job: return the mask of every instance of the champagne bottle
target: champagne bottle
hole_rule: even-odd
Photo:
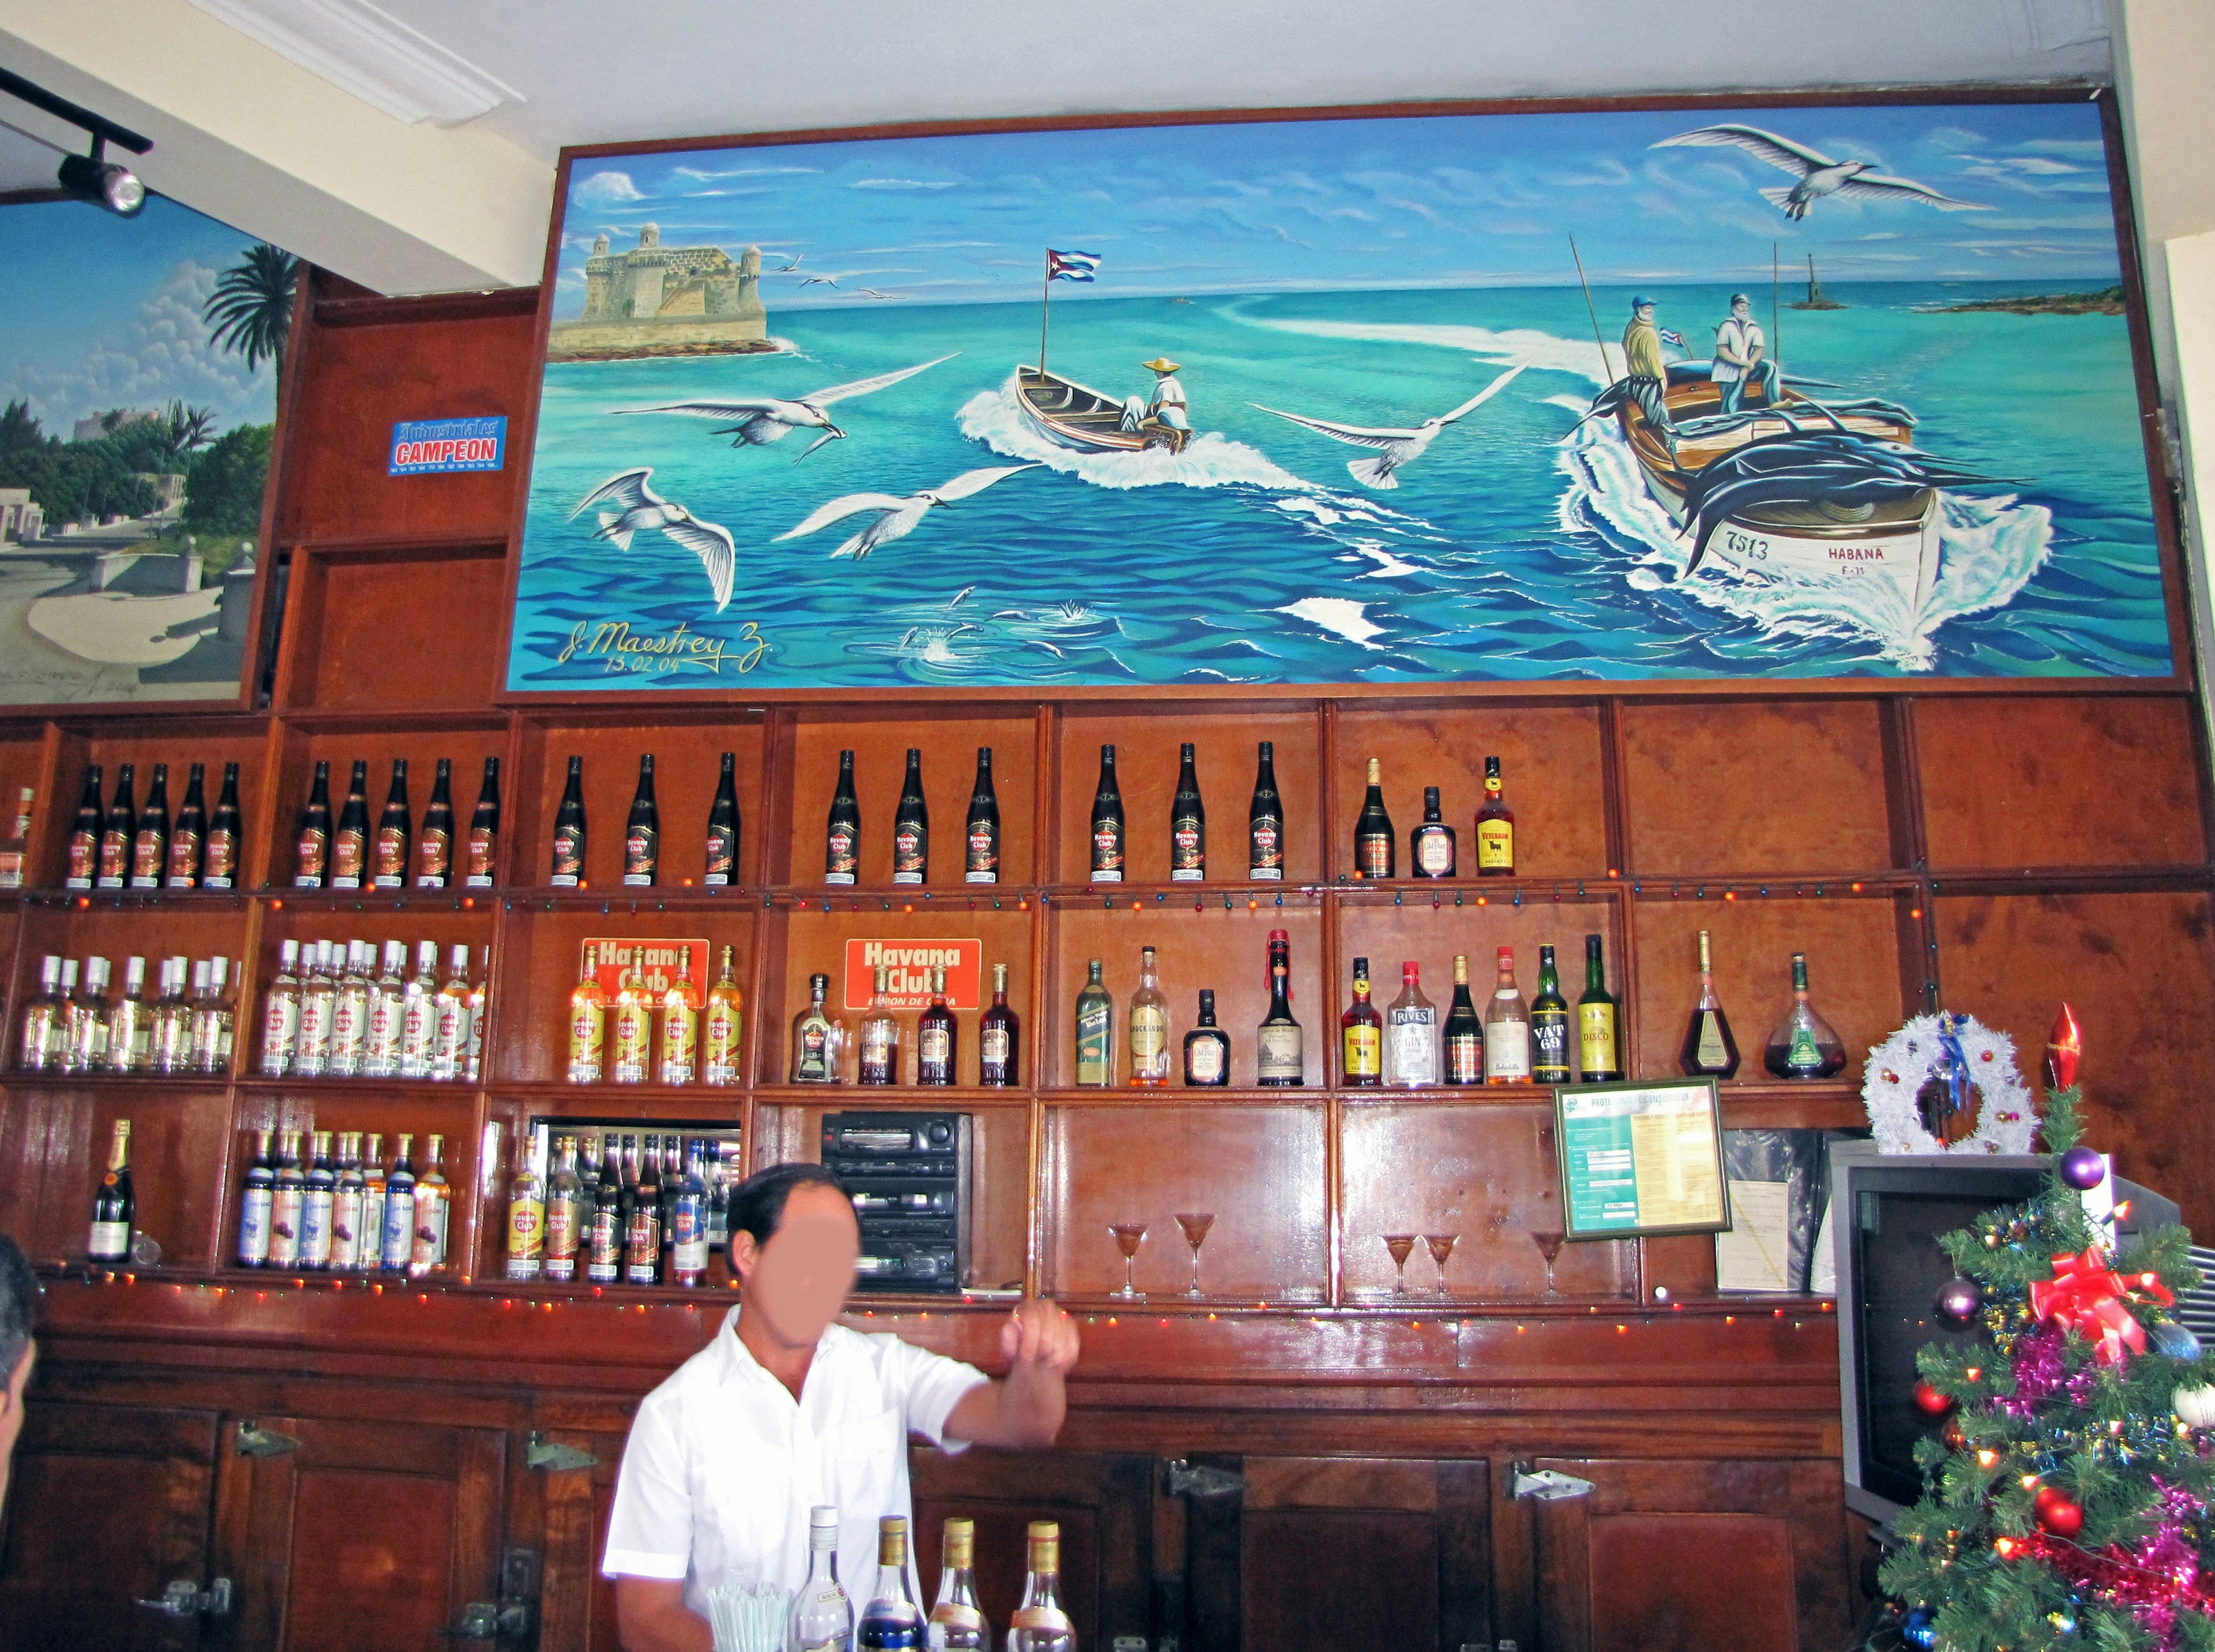
[[[444,888],[451,881],[454,836],[454,814],[451,795],[451,759],[441,757],[435,761],[433,788],[425,809],[418,846],[415,883],[420,887]]]
[[[1623,1078],[1617,1004],[1605,988],[1601,935],[1586,935],[1586,987],[1578,1004],[1580,1060],[1584,1082],[1611,1082]]]
[[[569,756],[565,786],[555,813],[552,836],[549,884],[555,887],[580,887],[584,881],[587,843],[587,831],[582,786],[582,756]]]
[[[863,1084],[897,1086],[900,1081],[900,1025],[891,1006],[888,969],[881,965],[875,969],[873,996],[860,1026],[859,1082]]]
[[[208,826],[201,875],[201,887],[212,889],[233,888],[239,874],[242,824],[238,788],[239,763],[226,761],[222,788]]]
[[[1486,759],[1484,800],[1475,820],[1477,841],[1477,872],[1479,876],[1512,876],[1515,868],[1514,814],[1503,801],[1500,758],[1489,755]]]
[[[1001,824],[992,774],[992,747],[979,747],[977,768],[965,829],[965,881],[973,884],[991,884],[998,882],[1001,855]]]
[[[1452,1086],[1476,1085],[1484,1082],[1483,1025],[1475,1009],[1470,990],[1466,955],[1457,954],[1454,959],[1454,992],[1445,1024],[1443,1038],[1443,1083]]]
[[[1113,1002],[1102,982],[1102,961],[1097,957],[1089,959],[1088,980],[1077,996],[1075,1009],[1076,1056],[1075,1083],[1083,1087],[1106,1087],[1113,1082]]]
[[[1142,949],[1139,985],[1131,1000],[1128,1023],[1130,1059],[1129,1082],[1132,1087],[1163,1087],[1169,1084],[1170,1061],[1167,1004],[1159,988],[1157,949],[1150,946]]]
[[[1764,1053],[1764,1064],[1772,1076],[1790,1079],[1819,1079],[1832,1078],[1845,1067],[1848,1058],[1844,1046],[1834,1029],[1812,1008],[1805,953],[1792,954],[1794,1003],[1770,1036]]]
[[[1094,883],[1120,883],[1125,881],[1126,857],[1125,814],[1115,769],[1115,747],[1111,744],[1102,744],[1100,775],[1090,816],[1089,880]]]
[[[733,978],[733,949],[727,945],[721,949],[718,978],[708,993],[702,1024],[701,1055],[703,1082],[711,1085],[726,1086],[739,1084],[743,1029],[741,993]]]
[[[1202,989],[1199,992],[1197,1021],[1183,1041],[1185,1084],[1193,1087],[1226,1087],[1230,1083],[1230,1053],[1228,1035],[1218,1025],[1215,993],[1212,989]]]
[[[651,887],[657,881],[659,861],[659,816],[654,789],[654,760],[651,753],[641,756],[639,777],[627,823],[624,849],[623,882],[626,887]]]
[[[1353,830],[1356,874],[1364,880],[1389,880],[1396,877],[1396,838],[1382,794],[1380,759],[1368,758],[1365,800]]]
[[[1443,822],[1439,787],[1427,786],[1424,792],[1423,821],[1411,834],[1411,876],[1448,880],[1457,874],[1457,843],[1453,829]]]
[[[168,764],[156,763],[145,809],[138,816],[131,850],[129,887],[151,890],[162,887],[167,863],[171,824],[167,793]]]
[[[1353,961],[1353,1001],[1341,1017],[1341,1082],[1351,1087],[1377,1086],[1382,1083],[1383,1018],[1373,1004],[1368,958],[1357,956]]]
[[[369,849],[369,826],[365,799],[367,765],[365,758],[353,761],[347,794],[331,836],[329,887],[337,889],[360,888],[367,865]]]
[[[190,765],[186,790],[169,837],[165,860],[165,884],[169,888],[189,889],[199,887],[207,834],[207,821],[204,795],[205,765],[197,762]]]
[[[1249,807],[1249,881],[1279,881],[1285,876],[1283,806],[1273,771],[1273,741],[1260,741],[1257,777]]]
[[[328,875],[330,849],[334,824],[329,793],[329,764],[327,759],[316,762],[310,795],[302,812],[296,837],[297,852],[296,874],[293,881],[295,887],[315,888],[323,887]]]
[[[127,882],[136,830],[135,767],[130,763],[119,766],[116,789],[111,803],[104,817],[99,851],[96,887],[102,888],[123,888]]]
[[[101,765],[94,765],[87,768],[83,785],[74,814],[66,853],[64,887],[82,889],[94,887],[104,831],[104,810],[101,795],[103,772]]]
[[[923,1618],[911,1597],[907,1578],[908,1550],[907,1520],[900,1516],[880,1517],[878,1575],[871,1596],[856,1621],[855,1643],[858,1652],[920,1652],[925,1643]]]
[[[479,798],[473,811],[467,851],[465,885],[470,887],[491,887],[496,876],[501,819],[498,757],[487,757]]]
[[[1204,805],[1196,777],[1194,744],[1187,742],[1181,745],[1179,777],[1171,807],[1170,881],[1203,882],[1206,876],[1206,823]]]
[[[1077,1652],[1077,1641],[1071,1620],[1059,1604],[1058,1552],[1059,1533],[1057,1522],[1034,1521],[1028,1526],[1028,1569],[1021,1604],[1012,1615],[1006,1640],[1006,1652]]]
[[[129,1163],[130,1121],[126,1119],[114,1120],[107,1166],[93,1200],[88,1248],[88,1260],[98,1263],[120,1263],[129,1260],[136,1206]]]
[[[1532,1000],[1530,1011],[1533,1082],[1548,1085],[1568,1084],[1574,1079],[1571,1054],[1569,1008],[1560,990],[1555,949],[1550,944],[1541,947],[1537,995]]]
[[[388,793],[370,849],[369,883],[378,889],[406,887],[413,863],[413,823],[407,783],[408,765],[406,758],[395,758]]]
[[[1296,1087],[1304,1085],[1302,1031],[1289,1007],[1289,937],[1286,930],[1272,930],[1267,944],[1271,1002],[1259,1029],[1257,1045],[1257,1083],[1263,1087]]]
[[[837,783],[826,823],[825,884],[850,887],[856,883],[861,837],[861,820],[855,785],[854,752],[842,749]]]
[[[1727,1080],[1736,1074],[1741,1058],[1714,986],[1709,931],[1698,931],[1700,988],[1698,998],[1690,1016],[1680,1055],[1680,1069],[1686,1076],[1709,1076]]]
[[[978,1598],[973,1568],[974,1525],[971,1518],[950,1517],[944,1521],[942,1550],[942,1572],[930,1618],[933,1643],[948,1652],[991,1652],[990,1632]]]
[[[926,882],[929,852],[928,808],[920,772],[921,752],[918,748],[907,748],[905,771],[894,817],[893,881],[895,885],[919,885]]]
[[[920,1085],[951,1085],[956,1084],[958,1023],[946,1000],[944,968],[935,967],[932,971],[931,1000],[920,1016],[917,1028],[916,1083]]]
[[[1020,1022],[1008,1004],[1008,966],[1003,961],[993,966],[993,998],[979,1019],[980,1086],[1012,1087],[1019,1083]]]
[[[727,752],[721,755],[719,781],[708,815],[703,885],[715,887],[729,887],[736,879],[740,836],[740,826],[734,780],[734,753]]]
[[[1484,1040],[1485,1081],[1489,1085],[1532,1083],[1532,1065],[1528,1010],[1515,979],[1512,949],[1502,945],[1497,951],[1498,980],[1485,1016]]]

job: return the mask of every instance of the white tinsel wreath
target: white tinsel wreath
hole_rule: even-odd
[[[1916,1016],[1868,1053],[1862,1096],[1881,1151],[1891,1154],[1930,1154],[1948,1151],[2018,1155],[2031,1153],[2037,1118],[2034,1099],[2016,1070],[2012,1038],[1966,1016],[1956,1017],[1959,1042],[1980,1103],[1974,1134],[1948,1148],[1922,1125],[1917,1095],[1941,1063],[1942,1050],[1937,1015]]]

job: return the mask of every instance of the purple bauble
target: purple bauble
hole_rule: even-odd
[[[2097,1187],[2107,1175],[2107,1166],[2101,1155],[2093,1149],[2079,1145],[2068,1150],[2059,1157],[2059,1173],[2061,1180],[2071,1188],[2082,1191]]]
[[[1937,1313],[1954,1326],[1966,1326],[1980,1311],[1984,1300],[1980,1288],[1973,1280],[1957,1276],[1942,1287],[1936,1295],[1935,1307]]]

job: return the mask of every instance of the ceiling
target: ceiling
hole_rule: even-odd
[[[56,186],[56,175],[62,152],[51,145],[0,122],[0,194],[19,191],[51,189]]]

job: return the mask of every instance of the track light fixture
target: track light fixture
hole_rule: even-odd
[[[105,145],[111,141],[137,156],[151,150],[151,141],[5,70],[0,70],[0,90],[86,131],[92,139],[89,154],[65,156],[57,175],[60,188],[70,195],[126,218],[136,216],[143,208],[148,193],[142,181],[126,168],[105,159]]]

